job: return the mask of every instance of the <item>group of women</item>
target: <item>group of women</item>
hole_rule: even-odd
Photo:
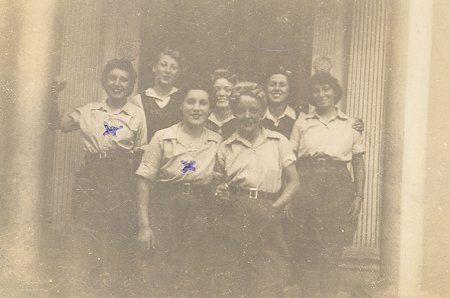
[[[364,176],[362,125],[335,107],[343,92],[337,81],[330,73],[316,73],[310,80],[311,94],[309,111],[297,112],[288,105],[290,73],[281,68],[269,75],[264,89],[254,82],[240,81],[229,70],[221,69],[214,71],[209,85],[194,85],[183,91],[174,86],[184,64],[182,56],[177,50],[165,49],[152,65],[155,85],[129,100],[136,80],[136,73],[128,60],[113,59],[105,66],[101,81],[107,95],[107,100],[90,103],[60,118],[60,127],[62,131],[81,130],[86,152],[85,162],[78,174],[73,203],[73,256],[92,281],[92,288],[101,288],[118,296],[170,297],[174,296],[201,297],[282,297],[291,284],[302,283],[301,265],[303,259],[314,260],[321,272],[321,293],[323,297],[336,297],[338,290],[338,261],[344,246],[351,244],[363,198]],[[134,167],[136,152],[143,150],[142,160]],[[350,162],[353,167],[353,180],[347,167]],[[106,126],[115,128],[114,134],[106,130]],[[305,254],[302,247],[313,247]]]

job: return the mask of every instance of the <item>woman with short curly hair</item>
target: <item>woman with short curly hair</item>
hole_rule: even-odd
[[[310,79],[311,93],[311,104],[315,106],[315,111],[308,114],[302,114],[297,120],[292,131],[291,140],[297,155],[297,168],[301,179],[304,196],[298,201],[301,205],[298,209],[301,214],[300,218],[304,221],[304,238],[310,240],[308,244],[311,254],[306,255],[310,262],[315,260],[321,273],[321,287],[322,297],[336,297],[338,289],[339,260],[345,245],[350,245],[354,236],[364,194],[365,167],[363,158],[365,150],[361,133],[353,128],[355,119],[348,116],[341,111],[336,106],[342,95],[342,90],[336,78],[327,72],[318,72]],[[354,181],[348,169],[348,163],[352,165]]]
[[[238,77],[227,69],[216,69],[211,76],[211,80],[213,85],[215,96],[215,105],[207,121],[206,127],[220,134],[225,138],[228,138],[235,130],[235,118],[231,110],[230,103],[230,98],[233,87],[236,83]]]
[[[168,47],[158,54],[156,61],[151,65],[154,76],[153,86],[135,96],[131,101],[137,105],[143,108],[146,118],[148,137],[150,141],[156,131],[170,126],[181,121],[182,116],[180,111],[181,103],[183,99],[183,95],[178,88],[174,86],[184,66],[184,57],[181,52]]]
[[[255,83],[249,82],[242,82],[235,85],[231,99],[231,107],[237,122],[237,131],[221,144],[218,151],[216,163],[216,171],[222,182],[217,188],[217,197],[225,200],[229,212],[224,215],[226,233],[233,242],[239,244],[236,248],[240,253],[241,263],[249,271],[251,296],[258,297],[278,297],[286,284],[289,274],[285,258],[287,253],[280,220],[285,206],[293,197],[298,188],[298,178],[295,167],[295,156],[286,137],[278,133],[263,128],[261,121],[266,108],[266,100],[264,91]]]

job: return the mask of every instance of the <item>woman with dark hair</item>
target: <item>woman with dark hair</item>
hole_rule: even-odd
[[[205,283],[200,279],[203,264],[202,260],[208,252],[202,244],[208,230],[208,212],[213,192],[212,183],[216,152],[221,140],[221,136],[204,127],[212,104],[206,89],[201,87],[192,88],[186,93],[181,106],[183,118],[181,122],[157,132],[148,145],[144,147],[145,152],[137,172],[138,178],[137,195],[139,202],[139,224],[138,243],[143,251],[153,251],[148,272],[151,276],[147,280],[151,283],[147,297],[173,297],[177,296],[203,297],[200,283]]]
[[[266,107],[266,101],[264,92],[256,83],[242,82],[235,86],[231,100],[231,106],[237,122],[237,131],[221,144],[218,151],[216,165],[216,171],[222,182],[216,189],[217,196],[226,202],[223,227],[226,231],[231,242],[236,244],[240,257],[240,263],[248,273],[246,281],[250,287],[251,297],[281,297],[283,288],[286,284],[289,273],[286,263],[286,247],[281,225],[281,215],[284,208],[298,190],[298,178],[295,167],[295,156],[288,141],[283,135],[263,128],[261,123]]]
[[[311,77],[311,104],[315,107],[314,111],[308,114],[302,114],[295,123],[291,136],[291,140],[297,155],[297,167],[304,196],[299,201],[300,218],[304,219],[305,237],[311,240],[309,247],[313,247],[312,255],[307,256],[310,260],[314,259],[321,273],[321,289],[322,297],[336,297],[338,290],[339,262],[344,246],[351,245],[364,196],[364,182],[365,178],[364,159],[364,147],[361,133],[353,129],[354,119],[346,115],[335,106],[342,95],[342,90],[337,80],[329,72],[319,72]],[[354,179],[353,181],[347,166],[350,162],[352,166]]]
[[[236,83],[238,77],[226,69],[216,69],[211,76],[211,77],[215,94],[216,103],[210,115],[206,124],[206,127],[222,135],[223,138],[228,138],[235,130],[235,118],[231,110],[230,103],[230,98],[233,87]]]
[[[122,59],[113,59],[107,63],[103,70],[101,81],[108,97],[102,101],[89,103],[61,117],[59,121],[59,128],[64,132],[75,130],[81,130],[86,153],[84,163],[77,175],[72,202],[73,226],[73,236],[69,254],[78,266],[70,266],[74,273],[69,279],[80,284],[74,285],[79,289],[87,285],[93,289],[101,289],[124,296],[130,288],[129,281],[134,271],[132,264],[135,245],[130,245],[135,234],[136,220],[135,208],[132,189],[134,182],[133,168],[131,164],[134,149],[148,143],[143,110],[129,102],[127,98],[132,92],[136,79],[136,73],[129,61]]]
[[[180,90],[174,86],[184,66],[184,57],[179,51],[169,48],[167,48],[159,54],[152,66],[152,70],[154,74],[154,79],[153,86],[133,98],[132,102],[144,109],[146,119],[148,135],[148,140],[151,140],[155,132],[159,130],[170,126],[181,121],[182,116],[179,110],[183,99]]]
[[[267,108],[262,123],[265,128],[278,132],[289,138],[295,121],[300,113],[306,111],[302,109],[298,112],[289,105],[291,100],[290,96],[292,95],[292,85],[293,73],[283,67],[280,67],[270,72],[266,85],[267,103]],[[358,131],[363,131],[364,125],[361,119],[356,119],[353,128]],[[314,107],[312,106],[309,110],[313,111]]]

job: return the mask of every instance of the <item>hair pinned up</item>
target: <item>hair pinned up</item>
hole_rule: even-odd
[[[232,73],[230,70],[226,69],[216,69],[210,76],[212,83],[221,78],[223,78],[227,80],[234,85],[237,81],[237,75]]]
[[[230,102],[232,110],[235,110],[242,96],[249,96],[255,98],[261,105],[263,111],[267,108],[266,96],[262,88],[260,88],[256,82],[243,81],[238,83],[234,86],[232,94],[230,100],[232,101]]]

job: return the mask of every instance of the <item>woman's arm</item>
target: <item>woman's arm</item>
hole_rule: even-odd
[[[353,171],[356,190],[354,200],[352,205],[348,212],[348,213],[351,218],[355,218],[359,215],[361,208],[361,204],[363,200],[364,196],[365,170],[364,156],[362,152],[361,154],[354,154],[352,160]]]
[[[155,238],[152,229],[150,228],[149,213],[149,196],[151,188],[149,181],[146,179],[138,176],[137,185],[138,213],[138,222],[139,226],[138,239],[138,245],[142,250],[147,251],[151,248],[155,249]]]
[[[63,132],[67,133],[68,132],[75,130],[79,128],[77,122],[68,114],[64,114],[63,116],[59,118],[58,128]]]
[[[285,181],[285,185],[281,194],[277,201],[273,203],[272,207],[277,208],[281,208],[283,207],[294,198],[294,196],[299,190],[299,180],[296,168],[294,162],[292,164],[285,168],[283,172],[283,180]]]

